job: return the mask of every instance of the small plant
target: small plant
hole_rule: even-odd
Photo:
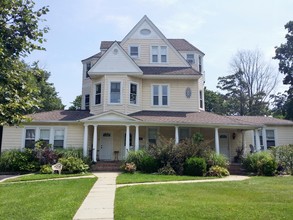
[[[133,174],[136,170],[136,165],[132,162],[130,163],[125,163],[124,170],[126,173],[130,173]]]
[[[46,165],[41,166],[40,173],[43,174],[51,174],[53,171],[51,165],[48,164]]]
[[[206,176],[214,176],[219,177],[228,176],[230,175],[229,171],[225,168],[221,167],[217,165],[215,166],[210,167],[209,171],[206,174]]]
[[[207,167],[208,169],[213,166],[217,166],[215,165],[225,168],[227,168],[229,164],[229,162],[226,156],[222,154],[217,154],[216,152],[212,151],[210,152],[208,152],[205,156],[206,161],[207,165]]]
[[[57,161],[63,165],[62,171],[69,173],[80,173],[88,171],[89,167],[88,165],[83,162],[80,158],[70,157],[66,158],[61,158]]]
[[[203,158],[193,157],[187,159],[184,165],[184,173],[185,175],[196,176],[203,176],[205,174],[207,166],[205,160]]]
[[[158,173],[164,175],[176,175],[176,173],[169,163],[167,165],[163,167],[158,170]]]
[[[293,175],[293,145],[286,145],[284,146],[274,147],[271,149],[273,154],[275,157],[278,163],[278,171],[285,172],[285,173]]]
[[[238,147],[236,150],[236,156],[234,158],[234,162],[237,163],[241,162],[243,158],[243,156],[244,148],[242,147]]]
[[[139,151],[129,151],[127,158],[126,157],[125,163],[129,163],[133,162],[136,166],[138,168],[136,169],[141,171],[142,167],[142,159],[143,161],[145,157],[150,157],[150,156],[146,151],[142,150],[137,150]]]

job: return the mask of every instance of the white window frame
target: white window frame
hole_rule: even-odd
[[[114,81],[109,81],[108,98],[108,104],[111,105],[121,105],[123,103],[122,100],[122,94],[123,86],[122,81],[112,80]],[[120,83],[120,102],[114,103],[111,102],[111,84],[113,83]]]
[[[140,46],[138,45],[129,45],[129,49],[128,47],[129,52],[129,56],[134,59],[139,59],[140,57]],[[131,48],[133,47],[137,47],[138,53],[138,55],[136,56],[131,55]]]
[[[97,82],[95,85],[95,89],[94,104],[97,105],[101,105],[102,103],[102,83],[101,82]],[[96,101],[97,91],[97,87],[99,84],[101,88],[100,97],[100,103],[97,104]]]
[[[150,138],[149,137],[150,131],[149,133],[150,129],[156,129],[156,136],[155,141],[156,139],[156,145],[158,140],[159,134],[159,127],[148,127],[147,130],[147,144],[149,145],[150,144],[149,140]],[[151,144],[153,144],[152,142]]]
[[[168,46],[166,45],[151,45],[150,48],[150,63],[157,64],[155,63],[160,64],[167,64],[168,62]],[[158,61],[156,62],[153,61],[153,47],[157,47],[158,48],[158,52],[157,57],[158,55]],[[162,62],[161,56],[163,55],[162,52],[162,47],[165,47],[166,49],[166,62]]]
[[[277,134],[276,129],[272,128],[266,128],[265,131],[266,139],[267,148],[269,148],[268,144],[267,143],[269,141],[273,139],[268,139],[267,134],[268,129],[269,131],[273,131],[274,133],[274,138],[275,146],[278,146],[277,141]]]
[[[151,87],[151,96],[152,94],[151,101],[151,106],[156,107],[168,107],[170,104],[170,85],[168,84],[152,84]],[[159,92],[158,97],[159,95],[158,101],[158,105],[154,105],[154,86],[159,86]],[[168,91],[167,92],[167,105],[163,105],[163,86],[167,86]]]
[[[85,64],[85,78],[89,78],[89,76],[88,72],[92,67],[91,61],[87,62]],[[90,68],[87,67],[90,66]]]
[[[42,129],[46,129],[50,130],[49,144],[52,145],[53,150],[54,148],[54,138],[55,130],[63,129],[64,131],[63,149],[66,149],[67,147],[67,127],[63,126],[25,126],[23,129],[22,140],[22,144],[21,149],[25,149],[26,134],[26,130],[29,129],[34,129],[35,131],[35,142],[39,140],[40,140],[40,130]]]
[[[199,107],[200,109],[204,109],[204,97],[203,90],[199,90]]]
[[[84,99],[84,104],[85,110],[90,110],[90,94],[85,94]],[[88,106],[86,100],[88,99],[86,97],[88,96],[89,97],[88,100]]]
[[[193,53],[187,53],[186,56],[186,61],[191,65],[195,63],[195,54]],[[188,58],[189,55],[192,55],[193,57],[193,59]]]
[[[139,93],[139,87],[138,83],[134,82],[131,81],[129,84],[129,104],[132,105],[133,105],[137,106],[139,101],[138,97]],[[136,103],[134,104],[133,102],[132,104],[130,98],[131,94],[131,84],[137,85],[136,86]]]
[[[199,55],[198,56],[198,70],[201,74],[203,71],[203,56]]]

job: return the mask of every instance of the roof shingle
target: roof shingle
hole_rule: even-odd
[[[275,118],[271,117],[259,116],[227,116],[230,118],[235,119],[239,121],[252,123],[256,123],[264,125],[289,125],[293,126],[293,121],[280,119]]]
[[[28,115],[26,116],[32,119],[34,121],[78,121],[78,120],[92,116],[93,115],[88,112],[90,111],[82,110],[75,111],[65,110],[55,110],[53,111],[36,113]]]
[[[202,75],[194,69],[190,67],[152,67],[140,66],[140,68],[143,72],[144,75]]]

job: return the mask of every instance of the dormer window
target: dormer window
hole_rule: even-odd
[[[187,54],[186,57],[187,62],[191,65],[195,63],[194,54]]]
[[[110,85],[110,104],[120,104],[121,102],[121,82],[111,82]]]
[[[152,46],[151,49],[151,59],[152,63],[167,63],[167,46]]]
[[[199,72],[202,73],[202,56],[199,55],[198,59],[199,63],[198,61],[199,67]]]
[[[86,63],[86,78],[89,78],[89,76],[88,72],[91,68],[91,62],[87,62],[89,63]]]
[[[129,49],[129,53],[132,58],[139,58],[139,47],[137,46],[130,46]]]

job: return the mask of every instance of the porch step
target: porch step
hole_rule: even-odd
[[[121,170],[120,167],[122,164],[122,162],[118,161],[97,161],[97,163],[93,164],[91,167],[91,171],[119,171]]]
[[[228,171],[229,171],[231,175],[246,175],[246,173],[245,169],[242,168],[241,164],[235,163],[233,163],[228,166]]]

